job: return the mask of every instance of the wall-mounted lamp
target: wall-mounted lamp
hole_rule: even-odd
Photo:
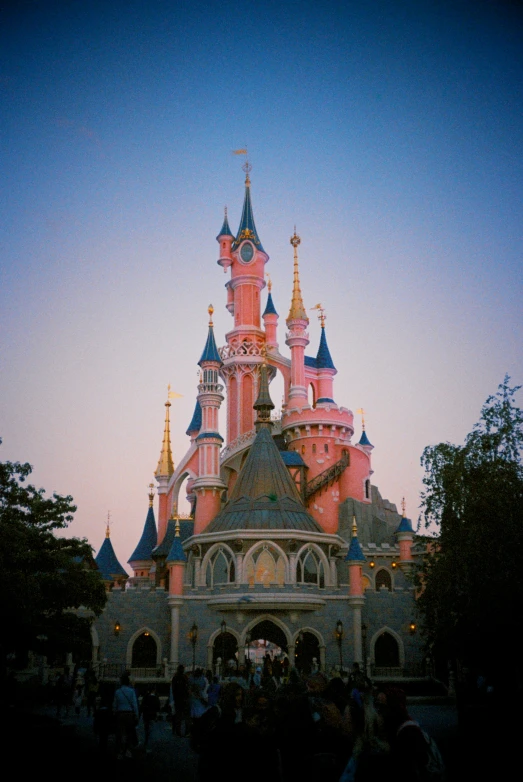
[[[372,568],[376,567],[375,566],[375,564],[374,560],[371,560],[369,563],[369,567]]]
[[[121,630],[121,625],[119,621],[116,621],[114,625],[114,633],[117,637],[118,636]]]
[[[392,561],[391,566],[394,570],[397,566],[397,563],[394,561]]]
[[[409,624],[409,631],[411,635],[415,634],[417,627],[415,622],[413,621],[412,620]]]

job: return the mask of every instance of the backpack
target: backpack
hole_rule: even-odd
[[[415,720],[407,720],[400,725],[396,735],[400,732],[403,727],[414,726],[418,727],[423,736],[427,746],[427,762],[423,772],[423,777],[424,782],[446,782],[446,769],[444,761],[439,748],[434,738],[427,733]]]

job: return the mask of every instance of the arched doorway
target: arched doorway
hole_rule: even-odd
[[[375,665],[378,667],[400,667],[400,662],[399,647],[397,641],[390,633],[385,631],[376,639],[374,652],[375,658]]]
[[[307,675],[320,665],[320,652],[318,639],[312,632],[302,631],[298,635],[295,645],[295,665],[301,674]]]
[[[148,631],[144,631],[134,642],[132,650],[132,657],[131,664],[132,668],[156,668],[157,654],[157,647],[155,639]]]
[[[222,676],[226,674],[228,668],[232,668],[237,669],[238,665],[238,645],[235,636],[225,630],[216,636],[213,646],[213,671],[220,660],[221,665],[221,670]]]
[[[289,665],[287,639],[282,629],[268,618],[260,621],[251,628],[249,635],[249,641],[244,652],[251,668],[259,666],[266,670],[274,667],[278,675]]]

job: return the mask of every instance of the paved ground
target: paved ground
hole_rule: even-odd
[[[10,716],[7,733],[7,757],[3,757],[8,768],[12,763],[27,777],[35,773],[50,774],[54,782],[81,780],[89,777],[94,780],[112,780],[138,778],[143,780],[174,779],[178,782],[197,782],[197,755],[191,750],[188,739],[173,736],[170,722],[162,720],[154,724],[149,754],[138,751],[132,759],[117,761],[115,755],[114,738],[111,737],[107,754],[101,754],[92,726],[92,720],[83,712],[79,718],[71,714],[66,718],[57,721],[54,708],[47,706],[31,712],[13,712]],[[471,756],[479,760],[474,767],[481,770],[481,748],[477,742],[477,731],[469,738],[459,729],[455,704],[446,698],[429,702],[412,698],[408,704],[411,715],[435,737],[448,765],[449,782],[458,782],[469,777]],[[138,729],[139,739],[143,742],[143,726],[141,722]]]

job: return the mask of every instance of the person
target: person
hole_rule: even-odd
[[[88,668],[86,675],[86,681],[85,685],[86,693],[86,702],[87,716],[91,716],[95,712],[97,699],[99,690],[99,682],[95,672],[92,668]]]
[[[150,737],[151,735],[152,725],[157,719],[161,706],[160,700],[154,685],[149,685],[142,700],[140,709],[143,720],[144,728],[144,748],[146,753],[150,753],[149,744]]]
[[[56,699],[56,717],[60,718],[63,708],[65,716],[68,717],[72,699],[72,679],[69,667],[65,666],[64,670],[58,677],[55,685]]]
[[[252,674],[251,683],[251,689],[257,689],[261,688],[262,684],[262,669],[260,666],[256,666],[254,674]]]
[[[372,683],[366,674],[362,671],[358,662],[354,662],[352,666],[352,670],[348,678],[348,688],[351,693],[355,688],[361,693],[372,687]]]
[[[98,707],[95,707],[93,718],[93,730],[98,739],[98,743],[101,754],[106,755],[108,746],[108,742],[109,736],[115,731],[114,718],[112,707],[113,693],[106,688],[102,693]]]
[[[124,672],[120,679],[120,687],[115,691],[113,701],[113,710],[115,715],[116,729],[116,739],[117,759],[120,760],[125,757],[130,758],[133,756],[132,749],[137,746],[136,728],[139,718],[139,708],[135,690],[131,685],[130,676],[128,672]]]
[[[207,692],[208,688],[208,683],[203,671],[201,668],[196,668],[189,679],[189,696],[190,718],[190,732],[192,732],[199,720],[208,708]]]
[[[208,703],[209,707],[215,706],[218,701],[221,689],[221,685],[218,676],[214,676],[210,685],[207,692]]]
[[[382,710],[386,736],[391,748],[391,768],[390,779],[399,782],[419,782],[427,765],[428,757],[428,747],[421,728],[411,717],[407,708],[405,691],[400,688],[390,687],[385,690],[386,701]]]
[[[179,736],[189,736],[190,702],[190,694],[189,685],[184,664],[179,664],[171,682],[171,690],[172,730],[173,734]]]
[[[339,782],[372,782],[380,778],[388,778],[390,774],[390,744],[386,737],[385,722],[379,711],[375,707],[373,694],[368,690],[362,694],[362,719],[353,737],[350,757],[340,777]]]

